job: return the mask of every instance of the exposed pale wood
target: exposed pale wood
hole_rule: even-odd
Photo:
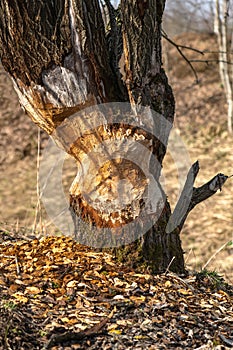
[[[87,155],[104,141],[113,140],[117,135],[119,150],[125,141],[134,141],[138,137],[145,148],[151,151],[158,163],[152,162],[149,156],[143,160],[156,180],[159,181],[161,166],[174,116],[174,98],[162,67],[161,52],[161,35],[160,28],[165,1],[147,0],[121,1],[122,19],[122,26],[115,28],[117,22],[111,21],[110,39],[115,43],[123,43],[123,52],[117,51],[116,63],[112,63],[113,51],[107,38],[98,0],[72,0],[68,1],[56,0],[52,2],[21,0],[0,0],[0,28],[1,44],[0,51],[3,65],[12,77],[22,105],[34,122],[50,134],[78,161],[83,163],[86,176],[80,192],[79,173],[71,186],[71,206],[75,212],[80,213],[89,222],[95,225],[117,227],[136,218],[142,210],[141,198],[148,186],[148,177],[131,161],[105,159],[105,152],[98,152],[97,163],[88,164]],[[138,129],[132,133],[128,124],[111,128],[110,135],[106,132],[105,127],[93,127],[92,132],[84,133],[82,123],[70,128],[67,133],[76,128],[75,139],[67,144],[64,134],[59,138],[59,128],[69,115],[91,105],[113,101],[129,101],[134,108],[136,121],[141,106],[148,106],[161,115],[171,126],[159,122],[159,118],[155,114],[153,122],[157,128],[155,137]],[[170,207],[161,187],[161,192],[164,199],[164,208],[155,226],[151,228],[141,242],[144,248],[140,250],[153,269],[159,271],[165,270],[172,258],[176,257],[170,268],[176,271],[184,272],[183,256],[178,232],[168,239],[165,228],[170,212]],[[108,215],[101,213],[102,206],[106,206],[104,192],[110,196],[117,210]],[[121,210],[117,195],[120,187],[127,210]],[[87,205],[86,201],[90,192],[96,204],[95,210]],[[135,225],[147,227],[151,219],[145,217],[143,222]],[[88,123],[93,126],[94,113]],[[17,66],[13,63],[17,59]],[[97,202],[98,196],[102,199]],[[154,239],[156,243],[150,244]]]
[[[34,122],[52,136],[57,143],[77,161],[79,169],[70,189],[70,204],[75,223],[75,233],[87,235],[96,227],[104,230],[113,229],[116,234],[121,233],[125,243],[128,243],[126,224],[134,223],[133,234],[138,238],[138,231],[147,233],[131,244],[116,249],[116,255],[135,263],[146,263],[155,272],[163,272],[168,269],[178,273],[184,273],[185,269],[180,237],[180,226],[175,227],[170,233],[166,230],[171,214],[170,205],[159,182],[163,159],[166,152],[167,143],[174,117],[174,98],[165,73],[162,68],[161,49],[161,24],[165,1],[161,0],[121,0],[121,18],[119,22],[114,18],[116,14],[107,0],[110,22],[110,30],[106,30],[98,0],[56,0],[52,1],[20,0],[0,0],[0,54],[3,65],[12,78],[22,106]],[[85,108],[107,102],[129,102],[133,112],[121,122],[114,123],[99,106],[87,112]],[[200,199],[217,191],[218,185],[215,178],[208,184],[209,188],[203,187],[193,190],[191,206],[198,203]],[[78,216],[90,225],[90,230],[82,233],[77,226]],[[147,199],[155,194],[155,200],[148,200],[153,210],[147,207]],[[150,174],[153,174],[157,189],[152,184]],[[135,148],[133,158],[130,153],[133,142]],[[105,237],[100,235],[96,240],[104,241]],[[78,117],[69,117],[78,111]],[[156,189],[160,195],[156,201]],[[225,178],[217,176],[222,183]],[[148,107],[143,115],[143,106]],[[140,147],[145,147],[142,153]]]

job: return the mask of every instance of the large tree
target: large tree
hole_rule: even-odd
[[[193,184],[199,169],[198,163],[194,164],[189,171],[184,189],[172,216],[169,203],[160,183],[162,162],[166,152],[167,142],[174,117],[174,98],[165,73],[162,67],[161,50],[161,23],[166,0],[121,0],[118,10],[113,9],[110,1],[86,0],[0,0],[0,32],[1,40],[0,51],[2,64],[12,78],[22,106],[35,123],[58,141],[65,149],[84,169],[84,175],[81,180],[79,174],[70,189],[70,200],[72,212],[78,215],[92,227],[100,230],[100,237],[95,239],[104,239],[104,229],[110,229],[116,235],[122,234],[124,244],[129,233],[125,228],[130,223],[135,224],[130,226],[135,232],[136,241],[116,249],[117,256],[139,263],[146,263],[155,272],[163,272],[169,267],[173,272],[184,273],[185,269],[180,237],[181,230],[188,213],[196,204],[214,194],[226,180],[227,176],[219,174],[200,188],[193,188]],[[106,119],[108,108],[91,110],[87,114],[86,107],[110,102],[116,103],[109,113],[118,113],[118,102],[130,104],[131,111],[125,111],[125,117],[118,122],[113,118],[111,124],[111,115]],[[149,151],[142,171],[139,164],[145,160],[139,149],[135,148],[135,159],[124,159],[124,144],[131,145],[131,141],[135,141]],[[107,160],[105,154],[93,151],[102,143],[111,145],[112,153]],[[160,194],[153,204],[150,195],[154,192],[153,183]],[[79,117],[70,123],[70,116],[78,112]],[[66,133],[73,141],[67,145],[65,137]],[[146,208],[150,196],[151,212]],[[104,210],[109,207],[109,201],[114,208],[111,210]],[[93,128],[86,130],[86,124]],[[143,171],[147,164],[149,171]],[[149,176],[152,172],[153,182]],[[120,187],[121,191],[113,190]],[[149,108],[155,112],[150,113]]]

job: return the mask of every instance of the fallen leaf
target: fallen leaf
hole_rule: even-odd
[[[122,334],[122,331],[117,329],[112,329],[108,331],[108,333],[115,334],[119,335]]]
[[[39,294],[41,292],[40,288],[32,286],[30,287],[26,287],[25,292],[25,294],[33,294],[31,295]]]

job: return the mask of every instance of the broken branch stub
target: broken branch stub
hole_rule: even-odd
[[[203,185],[197,188],[193,186],[197,175],[199,171],[199,163],[197,160],[192,166],[187,176],[187,179],[183,189],[181,195],[173,212],[169,220],[166,230],[168,232],[174,231],[177,227],[181,230],[189,213],[196,205],[212,196],[219,190],[221,191],[224,184],[229,177],[229,176],[220,173],[213,177],[210,181]]]

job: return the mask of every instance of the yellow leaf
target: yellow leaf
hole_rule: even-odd
[[[108,332],[113,330],[117,329],[118,325],[119,324],[110,324],[107,328]]]
[[[133,275],[136,277],[142,278],[148,280],[149,280],[153,277],[151,275],[147,274],[140,274],[138,273]]]
[[[68,282],[66,286],[69,288],[74,288],[76,286],[77,282],[78,281],[72,280]]]
[[[121,330],[113,329],[109,331],[109,333],[114,334],[118,334],[118,335],[122,333],[122,331]]]
[[[19,285],[24,285],[25,283],[26,282],[19,279],[15,279],[15,283]]]
[[[53,246],[52,251],[54,254],[61,252],[62,252],[62,249],[59,247],[54,247]]]
[[[41,292],[40,289],[40,288],[32,286],[33,287],[26,287],[25,292],[25,294],[33,294],[31,295],[39,294]]]
[[[144,302],[145,302],[146,298],[147,297],[141,296],[139,297],[135,296],[131,296],[130,299],[132,301],[136,303],[136,304],[140,304]]]
[[[73,260],[65,257],[63,259],[63,263],[66,264],[74,263],[73,262]]]
[[[126,283],[118,278],[114,278],[114,286],[119,287],[123,287],[125,284]]]
[[[16,300],[17,302],[26,303],[28,300],[28,298],[24,296],[22,292],[16,292],[18,293],[14,293],[13,296]]]
[[[165,287],[171,287],[172,285],[172,284],[169,280],[165,282]]]
[[[148,337],[147,336],[139,335],[138,336],[134,336],[134,338],[139,340],[142,339],[148,339]]]
[[[179,288],[178,292],[183,295],[190,295],[190,290],[180,289]]]

